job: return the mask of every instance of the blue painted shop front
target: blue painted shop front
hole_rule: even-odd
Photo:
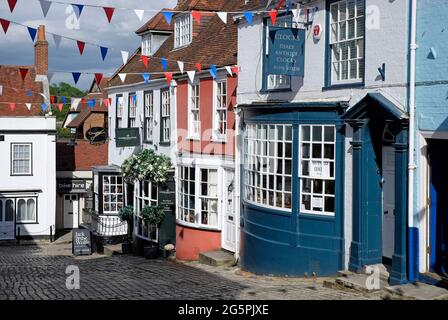
[[[345,105],[336,103],[320,104],[290,104],[242,106],[244,141],[241,183],[242,197],[240,226],[241,234],[241,264],[244,270],[259,274],[302,276],[307,273],[310,277],[314,271],[319,276],[336,274],[338,270],[344,269],[344,156],[345,124],[341,117],[345,109]],[[269,187],[271,176],[266,177],[269,181],[264,184],[263,169],[263,159],[251,157],[252,150],[265,142],[255,141],[264,135],[264,128],[268,128],[266,145],[274,141],[281,146],[282,132],[292,131],[290,140],[292,147],[291,154],[284,152],[284,163],[277,158],[274,163],[283,163],[286,170],[274,178],[278,186],[292,185],[290,191],[288,186],[283,190],[273,190],[275,199],[271,201]],[[257,179],[261,179],[261,191],[257,189]],[[274,165],[277,175],[282,165]],[[279,147],[275,147],[277,154],[282,156]],[[287,180],[282,180],[284,184],[278,184],[278,180],[286,177]],[[316,179],[303,178],[313,176],[322,178]],[[318,144],[323,140],[321,152]],[[291,157],[291,169],[287,168]],[[253,176],[253,167],[258,178]],[[273,134],[273,129],[281,133]],[[263,192],[266,185],[269,191]],[[306,151],[311,146],[311,152]],[[309,157],[311,161],[305,160]]]

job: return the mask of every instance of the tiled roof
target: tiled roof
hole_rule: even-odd
[[[171,32],[173,31],[173,24],[169,25],[168,24],[164,16],[161,12],[159,12],[152,18],[146,23],[136,31],[136,34],[140,34],[150,30],[160,31]],[[164,11],[168,11],[170,9],[163,9]]]
[[[34,66],[16,66],[0,65],[0,86],[3,86],[3,91],[1,96],[0,94],[0,102],[16,103],[15,110],[11,111],[9,105],[5,103],[0,103],[0,116],[35,116],[40,114],[41,109],[40,104],[44,102],[44,99],[38,93],[43,93],[43,86],[41,82],[35,82],[36,74]],[[19,69],[24,68],[28,69],[28,73],[23,81]],[[25,103],[34,103],[30,111],[26,107]],[[26,95],[30,91],[34,92],[32,96]]]

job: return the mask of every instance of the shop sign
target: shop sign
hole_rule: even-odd
[[[174,180],[168,180],[168,181],[163,184],[163,185],[159,187],[158,194],[158,203],[162,208],[163,206],[165,213],[171,212],[169,213],[174,213],[176,205],[176,193],[175,184]]]
[[[139,128],[117,128],[115,132],[116,134],[115,138],[116,140],[116,147],[132,147],[139,146],[140,144],[140,133]]]
[[[60,193],[83,193],[87,192],[86,180],[58,180],[57,183],[57,192]]]
[[[268,74],[281,75],[285,75],[303,77],[304,75],[304,59],[305,37],[305,29],[289,28],[269,27],[269,34],[268,65]]]
[[[311,161],[310,172],[310,176],[316,178],[330,178],[330,164],[329,162],[315,161]]]
[[[72,249],[73,255],[77,256],[84,255],[91,255],[92,253],[91,242],[91,237],[90,230],[86,229],[75,229],[73,230]]]

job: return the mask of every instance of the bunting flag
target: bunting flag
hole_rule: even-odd
[[[50,96],[50,98],[51,104],[55,104],[55,96],[51,95],[53,96]]]
[[[44,103],[42,103],[41,106],[42,111],[46,112],[44,111],[47,109],[47,105]]]
[[[231,76],[232,78],[233,74],[231,67],[227,66],[225,68],[230,76]]]
[[[190,81],[190,83],[194,83],[195,73],[197,72],[193,71],[187,71],[187,74]]]
[[[172,16],[173,18],[173,13],[168,11],[164,11],[162,12],[169,26],[170,24],[171,26]]]
[[[81,73],[77,72],[72,72],[72,75],[75,83],[76,85],[80,77]]]
[[[103,78],[103,74],[101,73],[95,73],[95,78],[96,82],[98,85],[99,86],[101,82],[101,81]]]
[[[202,72],[202,65],[200,63],[196,63],[195,65],[197,70],[199,73]]]
[[[0,96],[2,96],[3,92],[3,87],[4,86],[0,85]]]
[[[217,72],[216,65],[211,65],[210,68],[210,74],[212,75],[213,79],[216,79],[217,75]]]
[[[184,73],[184,62],[180,61],[177,61],[179,69],[182,74]]]
[[[3,29],[5,34],[7,33],[10,23],[10,21],[3,19],[0,18],[0,23]]]
[[[95,100],[93,99],[92,98],[89,102],[89,105],[91,109],[94,109],[95,104]]]
[[[61,43],[62,37],[59,35],[53,34],[53,39],[56,47],[59,48]]]
[[[58,106],[59,111],[62,112],[64,104],[63,103],[59,103]]]
[[[81,98],[81,103],[84,108],[85,103],[85,99],[83,98]]]
[[[79,105],[79,104],[81,101],[81,99],[79,98],[71,98],[71,109],[75,111],[78,109]]]
[[[17,0],[8,0],[8,2],[11,13],[13,12],[17,2]]]
[[[116,8],[108,7],[103,7],[104,10],[109,23],[111,22],[115,9]]]
[[[249,24],[252,25],[253,21],[253,13],[251,12],[244,12],[244,16]]]
[[[237,75],[238,75],[239,71],[239,67],[237,66],[233,66],[231,69],[234,74]]]
[[[225,23],[227,24],[227,12],[217,12],[218,17]]]
[[[136,14],[140,21],[140,23],[143,19],[144,14],[144,10],[141,10],[138,9],[134,10],[135,13]]]
[[[83,55],[84,50],[85,46],[85,42],[77,40],[77,44],[80,54]]]
[[[143,80],[144,78],[145,83],[149,83],[150,78],[150,74],[148,73],[144,73],[143,75],[142,73]]]
[[[11,111],[14,111],[16,106],[16,104],[14,103],[9,103],[9,104]]]
[[[104,61],[106,57],[108,52],[108,48],[106,47],[100,47],[100,49],[103,62]]]
[[[128,60],[129,56],[129,52],[125,51],[121,51],[122,61],[123,59],[123,64],[126,64]]]
[[[161,60],[161,63],[164,70],[167,71],[168,64],[168,60],[164,58],[159,59]]]
[[[123,83],[124,83],[127,75],[126,73],[118,73],[118,75],[120,79],[122,82]]]
[[[191,15],[192,15],[194,21],[196,21],[199,25],[201,21],[201,12],[199,11],[192,11]]]
[[[270,18],[272,22],[272,25],[275,26],[276,24],[277,19],[277,15],[278,11],[274,9],[272,9],[269,13]]]
[[[105,99],[103,102],[103,103],[105,107],[109,107],[109,99]]]
[[[26,106],[29,111],[31,110],[32,104],[30,103],[25,103]]]
[[[64,96],[62,96],[61,99],[62,103],[65,104],[67,103],[66,97]]]
[[[169,85],[170,85],[173,77],[173,73],[169,72],[165,72],[164,75],[165,73],[165,77]]]
[[[36,37],[37,31],[37,29],[29,27],[27,27],[29,34],[33,42],[34,42]]]
[[[148,56],[143,55],[142,54],[140,59],[145,66],[147,70],[148,68],[148,64],[149,60]]]
[[[72,4],[73,9],[78,20],[79,20],[83,10],[84,6],[85,5],[77,4]]]
[[[25,80],[26,76],[27,75],[29,70],[26,68],[19,68],[19,71],[21,75],[23,81]]]
[[[50,1],[44,0],[39,0],[42,11],[45,18],[46,18],[47,15],[52,3]]]

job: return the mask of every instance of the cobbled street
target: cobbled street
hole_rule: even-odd
[[[0,300],[51,300],[55,299],[70,300],[123,300],[127,299],[136,300],[167,299],[185,300],[208,299],[294,299],[331,300],[356,299],[380,299],[379,295],[366,295],[360,292],[331,289],[323,286],[323,279],[318,279],[315,284],[312,279],[260,277],[244,273],[237,268],[212,267],[191,263],[184,264],[165,259],[149,260],[142,257],[130,255],[105,256],[97,255],[86,257],[72,257],[70,244],[53,244],[37,246],[0,246]],[[66,286],[66,268],[71,265],[78,266],[80,271],[80,290],[68,290]]]

